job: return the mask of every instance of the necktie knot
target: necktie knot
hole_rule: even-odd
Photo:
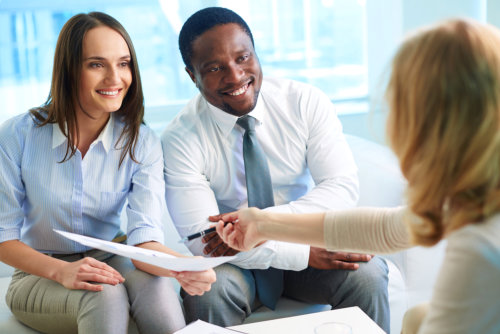
[[[255,124],[256,120],[255,118],[251,116],[246,115],[241,117],[237,120],[237,124],[239,125],[247,131],[251,131],[255,130]]]

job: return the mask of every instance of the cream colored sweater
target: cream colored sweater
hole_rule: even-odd
[[[419,334],[474,333],[487,333],[496,334],[500,333],[500,213],[484,222],[468,225],[449,235],[444,261],[435,286],[428,313],[420,327]],[[405,220],[411,219],[411,215],[407,215],[404,207],[390,209],[376,208],[363,208],[340,212],[328,212],[325,217],[325,242],[327,249],[367,253],[387,253],[396,252],[411,247],[407,227]]]

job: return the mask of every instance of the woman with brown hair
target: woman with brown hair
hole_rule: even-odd
[[[230,246],[242,250],[247,250],[269,239],[312,244],[329,249],[368,253],[392,253],[417,245],[431,246],[443,239],[448,239],[446,254],[430,305],[414,309],[406,315],[403,333],[500,333],[500,48],[500,31],[492,26],[464,20],[451,20],[410,36],[400,48],[393,61],[392,72],[386,95],[390,110],[387,127],[390,143],[399,160],[403,174],[408,182],[407,207],[393,208],[363,208],[306,215],[280,214],[262,211],[252,208],[225,215],[222,221],[235,223],[218,222],[217,231]],[[423,321],[414,321],[419,314]]]
[[[62,237],[53,230],[63,230],[106,240],[127,240],[127,244],[181,256],[163,245],[162,215],[165,211],[162,149],[158,138],[143,124],[144,102],[136,55],[130,37],[118,21],[102,12],[75,15],[62,28],[56,47],[50,95],[44,105],[4,122],[0,129],[0,260],[16,268],[5,299],[16,318],[28,326],[45,333],[126,333],[131,314],[141,333],[171,333],[185,326],[183,314],[176,292],[167,277],[175,277],[188,294],[204,294],[215,280],[214,270],[178,273],[83,246]],[[127,201],[127,238],[120,231],[120,213]]]

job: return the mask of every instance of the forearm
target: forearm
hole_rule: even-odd
[[[264,239],[273,240],[278,240],[287,242],[307,244],[319,247],[324,247],[324,213],[300,214],[289,214],[266,212],[263,219],[258,222],[258,230]]]
[[[335,211],[327,212],[325,216],[324,228],[326,248],[330,250],[341,250],[354,252],[371,253],[377,253],[381,254],[397,252],[411,247],[409,234],[405,220],[409,214],[404,206],[396,208],[359,208],[348,210]]]
[[[132,260],[133,264],[139,269],[141,270],[157,276],[164,276],[169,277],[173,276],[172,271],[156,266],[142,262],[134,260]],[[160,243],[152,241],[154,242],[146,242],[135,246],[147,249],[161,252],[178,257],[184,257],[186,256],[174,251]]]
[[[51,280],[58,281],[57,276],[57,272],[65,265],[64,261],[54,258],[39,252],[18,240],[11,240],[0,243],[0,261],[1,261],[11,266],[30,274],[46,278]]]

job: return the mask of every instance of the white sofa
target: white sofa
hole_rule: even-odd
[[[402,317],[407,308],[426,300],[430,299],[433,285],[444,255],[444,242],[430,249],[418,247],[402,252],[385,256],[389,269],[389,297],[391,316],[391,333],[395,334],[400,333]],[[397,206],[403,202],[405,183],[400,173],[397,162],[390,150],[383,146],[367,140],[352,136],[347,137],[359,169],[360,187],[360,197],[359,206]],[[5,295],[13,269],[0,262],[0,333],[7,334],[38,333],[20,323],[12,315],[5,302]],[[246,321],[246,323],[326,310],[329,306],[321,305],[308,305],[285,298],[281,298],[275,311],[262,307],[251,315]],[[178,243],[178,235],[167,216],[165,233],[167,245],[183,253],[188,252],[186,248]],[[131,322],[129,328],[129,333],[138,333],[135,324]]]

